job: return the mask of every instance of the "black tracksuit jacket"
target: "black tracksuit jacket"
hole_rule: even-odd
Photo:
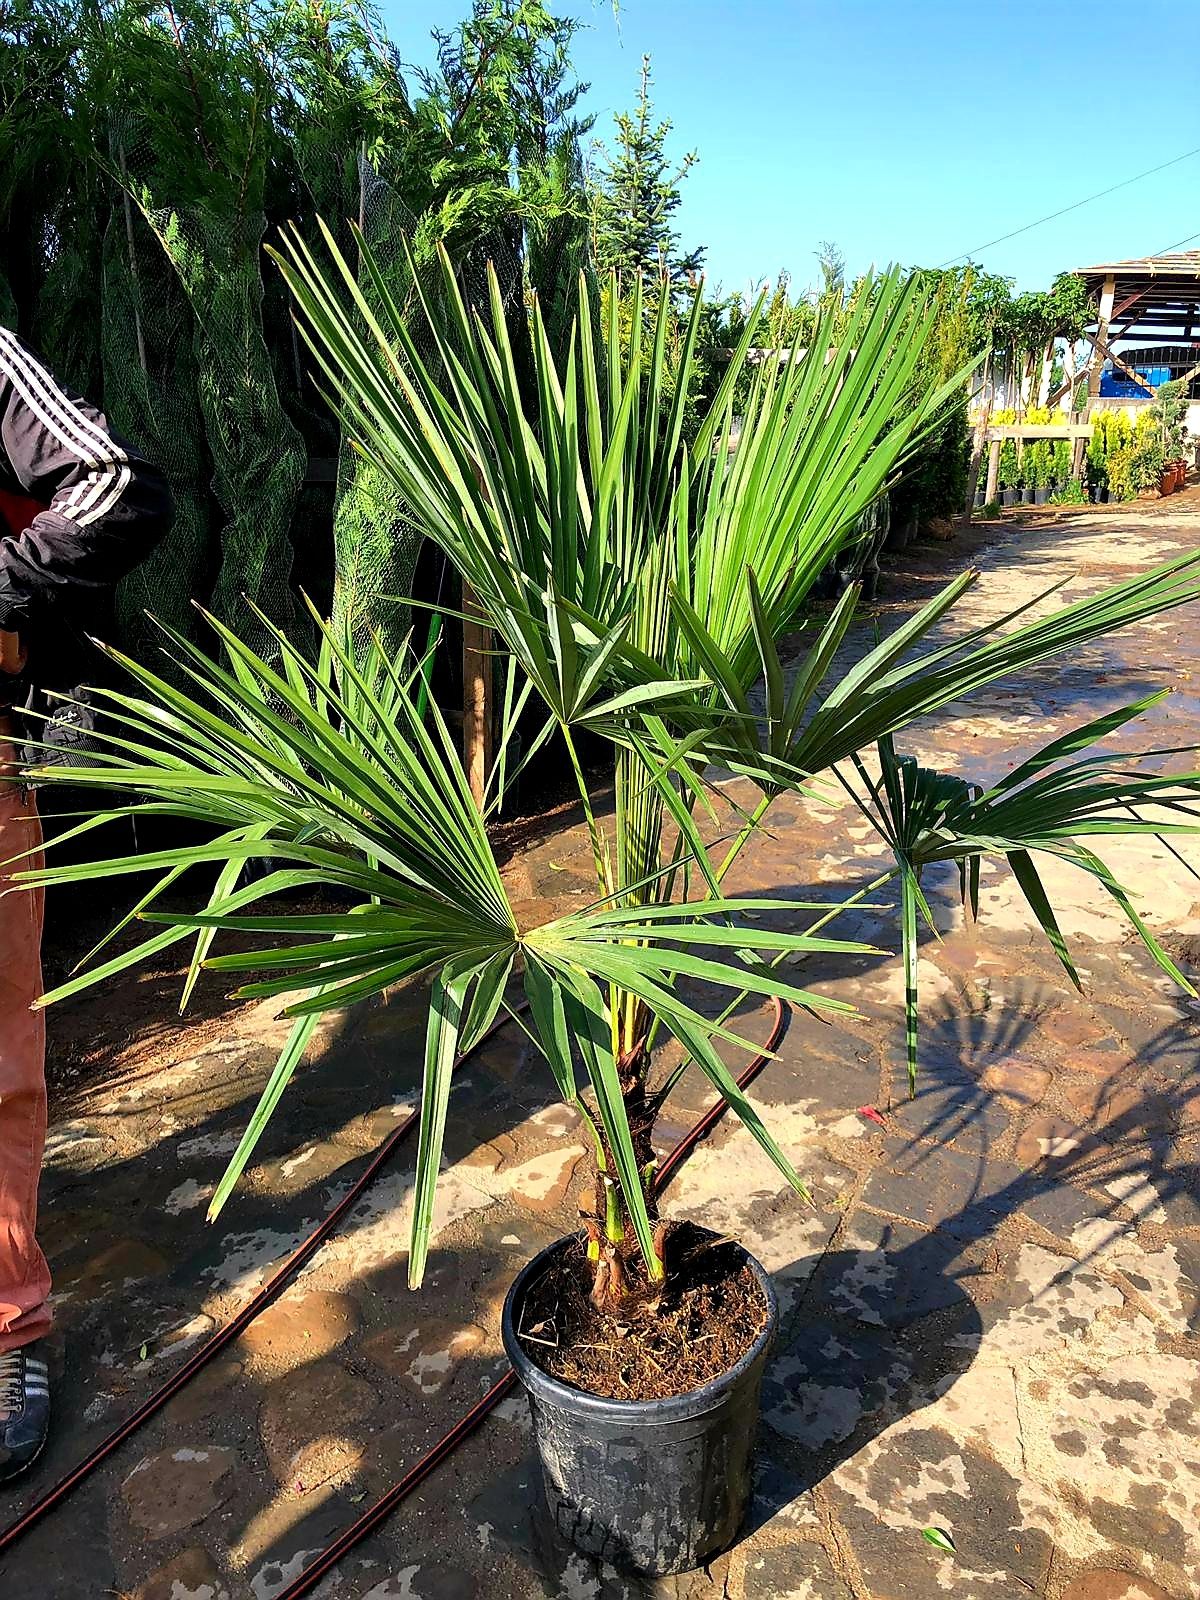
[[[39,690],[66,690],[95,677],[100,660],[86,638],[110,636],[114,585],[152,549],[170,527],[173,502],[163,476],[135,448],[112,432],[103,413],[59,384],[38,357],[10,331],[0,326],[0,488],[31,497],[44,505],[23,530],[0,540],[0,629],[18,632],[29,653],[28,667],[17,682],[0,683],[0,702],[23,703]]]

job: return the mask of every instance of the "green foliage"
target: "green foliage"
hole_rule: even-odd
[[[969,327],[969,343],[972,354],[991,350],[1005,325],[1012,299],[1012,279],[986,272],[977,263],[970,263],[963,271],[967,282],[967,297],[966,304]]]
[[[1135,468],[1135,448],[1131,441],[1116,446],[1106,457],[1105,467],[1110,498],[1119,501],[1134,499],[1138,489]]]
[[[672,123],[668,120],[654,122],[649,55],[643,57],[637,103],[632,111],[614,115],[616,137],[611,151],[602,151],[589,181],[594,259],[603,274],[615,273],[622,292],[628,292],[640,275],[648,287],[660,277],[672,285],[693,282],[700,269],[703,253],[699,248],[681,255],[679,236],[673,220],[682,200],[681,184],[698,158],[692,150],[676,166],[666,154]]]
[[[1015,439],[1007,438],[1000,443],[998,482],[1000,488],[1014,488],[1020,485],[1021,479]]]
[[[1154,405],[1150,409],[1150,414],[1159,425],[1159,438],[1166,460],[1178,460],[1183,456],[1186,433],[1184,422],[1187,412],[1187,383],[1180,379],[1162,385],[1157,391]]]
[[[1060,486],[1051,497],[1053,504],[1081,504],[1086,503],[1087,497],[1080,479],[1075,477],[1060,481]]]
[[[271,629],[278,670],[217,623],[230,668],[223,672],[173,634],[170,641],[201,697],[185,696],[130,662],[142,698],[109,697],[130,738],[89,771],[92,788],[129,790],[160,810],[213,823],[218,841],[171,856],[118,858],[101,872],[160,871],[164,889],[179,865],[267,859],[277,870],[240,891],[226,874],[197,917],[141,908],[168,921],[163,940],[241,923],[241,907],[288,884],[323,882],[358,892],[362,905],[314,920],[286,913],[274,923],[279,947],[249,963],[268,974],[246,992],[286,996],[297,1019],[339,1006],[423,969],[438,971],[430,1014],[412,1255],[414,1281],[422,1273],[455,1045],[495,1015],[510,966],[520,954],[539,1036],[564,1095],[577,1100],[569,1039],[580,1047],[590,1086],[587,1106],[623,1198],[623,1222],[656,1272],[643,1178],[648,1159],[630,1109],[646,1085],[637,1042],[664,1026],[733,1105],[794,1187],[800,1182],[717,1057],[712,1040],[737,1036],[693,1011],[676,988],[684,975],[758,993],[801,998],[757,953],[810,947],[739,922],[733,954],[715,959],[742,907],[722,896],[719,882],[753,828],[712,861],[695,828],[705,766],[722,752],[765,784],[764,809],[797,740],[813,727],[814,695],[851,612],[843,603],[802,684],[785,697],[774,640],[793,623],[812,582],[941,406],[940,392],[909,409],[912,379],[934,317],[922,285],[893,272],[858,297],[833,360],[762,364],[753,376],[736,454],[727,451],[736,388],[756,331],[753,319],[692,441],[682,433],[682,398],[663,384],[669,302],[662,296],[648,332],[635,295],[632,344],[626,355],[612,295],[598,345],[585,282],[566,359],[556,361],[536,305],[524,337],[539,399],[535,435],[516,395],[517,362],[495,273],[486,321],[473,318],[447,258],[419,340],[365,245],[359,245],[379,317],[370,311],[353,268],[328,239],[340,291],[295,236],[283,265],[317,357],[362,447],[469,582],[513,665],[512,722],[533,687],[568,748],[593,832],[598,897],[584,917],[517,929],[443,723],[426,730],[408,695],[418,675],[375,648],[362,665],[342,633],[325,628],[318,663]],[[584,727],[613,740],[619,760],[614,834],[603,832],[573,741]],[[293,1041],[248,1136],[256,1138],[299,1055]],[[765,675],[769,721],[757,727],[747,696]],[[689,314],[684,373],[696,359],[700,299]],[[817,347],[835,350],[831,311],[819,325]],[[153,725],[168,731],[161,758],[144,740]],[[666,820],[677,825],[681,848],[663,853]]]
[[[1157,438],[1153,438],[1134,445],[1130,467],[1130,474],[1133,488],[1140,493],[1157,489],[1164,470],[1166,457],[1162,443]]]
[[[229,619],[246,593],[295,631],[309,626],[295,592],[303,584],[362,628],[383,627],[398,648],[404,617],[377,597],[410,588],[416,540],[400,499],[353,456],[312,384],[278,278],[263,280],[261,244],[285,220],[317,210],[334,218],[348,247],[347,218],[358,218],[396,297],[410,294],[403,240],[426,262],[448,241],[468,296],[485,293],[484,260],[497,261],[512,315],[537,291],[555,338],[589,248],[580,140],[587,130],[568,57],[575,24],[555,17],[540,0],[475,0],[462,26],[436,36],[433,65],[404,68],[357,0],[186,0],[156,9],[138,1],[18,0],[0,9],[0,304],[65,377],[83,387],[167,471],[178,509],[173,533],[125,585],[121,607],[126,639],[139,650],[152,642],[145,607],[190,633],[196,597]],[[336,510],[329,490],[304,487],[308,460],[338,460]]]
[[[1037,439],[1026,446],[1023,460],[1025,485],[1036,489],[1048,487],[1051,477],[1052,458],[1049,440]]]
[[[948,402],[940,423],[914,454],[908,473],[892,489],[892,514],[899,523],[907,522],[914,514],[923,520],[956,516],[962,511],[966,498],[970,461],[970,438],[967,416],[967,381],[965,373],[982,354],[977,341],[985,324],[980,306],[972,301],[976,279],[975,269],[971,267],[936,271],[920,270],[918,276],[932,296],[935,308],[934,328],[923,353],[915,384],[916,391],[942,385],[952,377],[958,378],[955,396]]]
[[[314,355],[365,454],[474,591],[508,661],[512,693],[501,746],[533,689],[565,743],[592,838],[597,887],[591,904],[529,927],[517,921],[437,704],[423,714],[420,667],[326,625],[315,660],[270,626],[269,660],[214,619],[228,665],[219,667],[175,633],[167,641],[193,686],[186,695],[131,660],[136,692],[106,696],[116,725],[97,764],[37,774],[119,797],[79,825],[78,834],[131,815],[130,795],[154,812],[206,825],[208,843],[21,874],[25,884],[151,873],[139,912],[160,932],[61,986],[57,999],[186,939],[194,941],[192,964],[260,974],[243,993],[282,999],[302,1031],[314,1017],[423,972],[432,979],[409,1267],[419,1283],[428,1249],[455,1056],[498,1015],[519,962],[535,1033],[564,1100],[578,1108],[619,1201],[588,1219],[599,1272],[636,1247],[652,1280],[661,1275],[647,1174],[652,1168],[649,1041],[664,1029],[728,1101],[792,1187],[804,1187],[715,1049],[739,1036],[680,992],[680,979],[812,1005],[831,1004],[778,977],[777,960],[859,947],[816,937],[841,906],[798,933],[757,922],[785,905],[728,898],[721,883],[778,795],[853,768],[861,812],[893,851],[900,889],[908,1061],[917,1059],[917,920],[930,914],[919,881],[927,864],[954,860],[974,905],[983,855],[1004,857],[1070,975],[1075,972],[1031,858],[1040,852],[1072,861],[1116,899],[1163,970],[1184,981],[1083,836],[1188,828],[1200,775],[1141,777],[1134,760],[1070,759],[1151,702],[1128,708],[1059,740],[985,790],[922,769],[894,749],[897,732],[987,684],[1200,596],[1200,557],[1188,556],[1028,623],[1019,612],[947,640],[942,623],[979,575],[967,571],[893,632],[831,675],[846,644],[857,594],[845,593],[788,675],[778,651],[816,577],[938,417],[959,376],[912,403],[914,378],[937,325],[936,295],[898,271],[861,284],[850,305],[823,307],[808,357],[757,365],[744,403],[735,399],[758,332],[754,316],[690,439],[681,424],[704,306],[692,302],[677,387],[665,386],[668,297],[647,320],[635,291],[628,347],[610,294],[598,337],[585,279],[567,351],[556,357],[535,304],[519,358],[495,273],[485,317],[473,316],[447,257],[437,286],[415,279],[426,324],[419,335],[361,244],[376,313],[328,233],[329,268],[293,233],[281,263]],[[710,767],[743,773],[761,795],[733,836],[703,837]],[[611,740],[618,761],[614,821],[604,824],[574,742],[581,728]],[[302,1056],[304,1032],[291,1038],[218,1195],[225,1198]],[[338,890],[336,909],[314,916],[286,904],[248,917],[257,902],[306,886]],[[164,897],[192,867],[216,873],[197,913],[168,909]],[[210,940],[224,931],[262,935],[255,947],[211,957]],[[521,358],[534,370],[537,415],[526,418],[515,383]],[[1141,805],[1169,807],[1180,821],[1142,821]],[[728,448],[735,403],[743,426],[736,453]],[[872,779],[862,755],[875,746],[882,776]],[[270,868],[243,885],[245,862]]]
[[[1072,452],[1071,445],[1066,439],[1057,439],[1052,442],[1050,453],[1050,475],[1052,480],[1059,485],[1065,485],[1070,477]]]
[[[1093,409],[1091,416],[1093,434],[1088,443],[1086,462],[1086,474],[1089,485],[1108,489],[1111,498],[1121,500],[1130,498],[1135,491],[1132,479],[1132,451],[1133,427],[1125,413],[1110,409]]]

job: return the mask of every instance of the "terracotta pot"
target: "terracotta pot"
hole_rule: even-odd
[[[1175,473],[1173,467],[1164,467],[1160,475],[1158,486],[1159,497],[1166,497],[1172,492],[1175,486]]]

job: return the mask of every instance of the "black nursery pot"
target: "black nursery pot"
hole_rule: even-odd
[[[750,1497],[752,1452],[758,1420],[762,1373],[778,1324],[778,1304],[771,1282],[761,1264],[744,1251],[766,1302],[767,1322],[753,1344],[732,1368],[710,1383],[682,1395],[651,1401],[626,1401],[593,1395],[553,1379],[531,1360],[516,1336],[527,1289],[572,1240],[564,1238],[540,1253],[521,1271],[509,1290],[503,1310],[502,1333],[505,1350],[528,1394],[550,1512],[560,1534],[589,1556],[653,1577],[697,1569],[730,1545],[743,1521]]]

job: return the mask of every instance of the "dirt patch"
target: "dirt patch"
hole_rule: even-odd
[[[593,1275],[582,1240],[571,1244],[527,1291],[519,1334],[529,1357],[554,1378],[593,1394],[634,1401],[658,1399],[686,1393],[723,1375],[747,1352],[767,1322],[767,1306],[755,1274],[737,1244],[686,1222],[670,1230],[663,1248],[669,1271],[667,1291],[652,1303],[636,1297],[616,1316],[593,1306],[589,1297]]]

